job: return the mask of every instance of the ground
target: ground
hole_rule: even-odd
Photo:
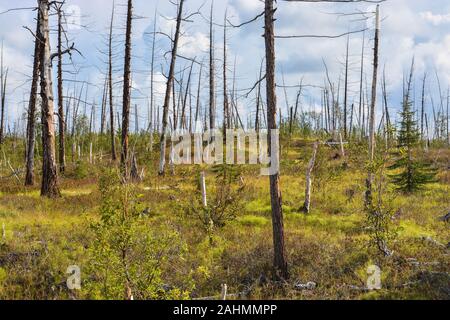
[[[370,241],[363,203],[366,153],[364,145],[355,144],[347,146],[347,158],[336,157],[340,150],[321,144],[314,176],[311,213],[307,215],[301,212],[305,190],[305,172],[312,150],[312,141],[297,138],[283,144],[282,156],[281,185],[290,277],[287,282],[272,281],[272,227],[268,177],[259,176],[258,167],[246,166],[239,169],[242,177],[239,183],[243,188],[234,200],[240,204],[235,218],[228,219],[224,225],[207,233],[196,216],[187,210],[202,197],[198,188],[199,171],[206,170],[208,197],[215,191],[215,175],[209,167],[184,166],[175,167],[175,175],[158,176],[156,172],[158,155],[156,146],[151,157],[144,147],[138,152],[140,168],[145,168],[146,177],[138,186],[139,202],[145,210],[146,215],[144,223],[152,233],[167,230],[175,231],[184,248],[182,252],[168,252],[169,258],[160,263],[161,279],[168,286],[175,287],[186,293],[183,298],[199,298],[219,295],[223,284],[227,284],[229,293],[252,299],[450,299],[449,223],[439,219],[450,210],[450,197],[449,150],[441,147],[432,148],[426,155],[439,169],[438,180],[413,196],[398,193],[388,184],[387,201],[394,211],[392,226],[399,232],[389,244],[395,255],[387,258],[381,255]],[[0,299],[102,299],[107,297],[84,282],[95,283],[96,279],[90,273],[94,236],[91,226],[99,217],[102,195],[99,190],[98,179],[102,172],[101,167],[111,167],[108,156],[97,152],[95,164],[87,164],[88,155],[82,154],[78,161],[69,158],[68,172],[60,179],[62,198],[54,200],[39,197],[39,187],[28,188],[22,187],[22,173],[5,178],[12,174],[8,162],[15,168],[20,167],[20,154],[4,152],[0,174],[0,223],[5,233],[0,243]],[[82,288],[78,291],[71,291],[66,288],[67,268],[75,264],[81,268]],[[381,269],[382,290],[366,291],[367,270],[373,264]],[[314,281],[315,286],[305,289],[298,285]]]

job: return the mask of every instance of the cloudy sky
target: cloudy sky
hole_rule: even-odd
[[[447,96],[446,90],[450,84],[450,2],[446,0],[388,0],[381,5],[382,23],[380,67],[385,68],[391,109],[399,110],[403,78],[414,56],[416,63],[416,97],[420,95],[420,82],[425,71],[429,72],[427,89],[428,101],[439,101],[437,74],[440,79],[443,95]],[[82,53],[84,57],[74,56],[72,65],[66,60],[65,86],[67,91],[79,90],[81,85],[73,80],[89,82],[87,100],[92,103],[100,104],[106,67],[103,53],[106,49],[105,38],[113,4],[112,0],[67,0],[66,10],[73,16],[69,19],[68,36]],[[323,85],[325,74],[323,60],[327,64],[333,83],[343,76],[346,46],[346,37],[334,39],[315,38],[277,39],[277,83],[294,86],[300,83],[311,85],[304,93],[302,101],[305,109],[313,109],[320,104],[320,90],[313,87]],[[276,35],[338,35],[346,32],[369,28],[365,35],[365,68],[370,86],[371,63],[373,40],[372,19],[361,21],[361,16],[347,15],[349,13],[375,11],[371,3],[345,4],[290,3],[278,0]],[[2,13],[11,8],[33,8],[36,0],[21,0],[20,4],[7,0],[0,0],[0,37],[4,44],[4,64],[9,70],[10,80],[8,84],[7,115],[10,125],[23,113],[28,97],[33,48],[32,35],[22,26],[28,26],[34,30],[35,12],[30,9]],[[147,121],[147,103],[150,92],[150,52],[155,10],[157,8],[157,30],[169,34],[174,28],[175,7],[167,0],[134,0],[133,49],[133,104],[138,104],[142,125]],[[236,85],[241,92],[253,85],[257,78],[264,53],[263,30],[263,19],[238,29],[229,29],[228,55],[231,87],[232,73],[236,60]],[[184,25],[180,51],[183,56],[207,59],[209,41],[207,19],[210,8],[210,0],[186,0],[186,14],[196,12],[199,8],[202,14],[193,16],[191,22]],[[258,0],[215,0],[214,17],[218,24],[222,24],[226,10],[231,21],[236,24],[252,18],[263,11],[263,3]],[[355,33],[350,36],[350,100],[357,102],[359,98],[358,89],[363,33]],[[116,101],[120,104],[120,71],[122,64],[125,0],[116,0],[115,28],[116,74]],[[160,74],[167,70],[166,57],[171,44],[161,34],[157,39],[157,61],[156,72],[157,102],[160,103],[164,85],[164,77]],[[221,66],[223,42],[223,32],[220,27],[216,27],[215,34],[218,84],[221,88]],[[254,109],[254,95],[238,100],[242,114],[250,114]],[[280,88],[278,92],[280,109],[286,113],[285,92]],[[204,70],[203,102],[207,104],[208,74]],[[296,88],[287,89],[288,105],[295,103]],[[189,65],[188,61],[180,59],[177,67],[181,70]],[[218,93],[217,102],[221,106],[222,95]],[[70,23],[81,24],[81,29]],[[55,26],[55,16],[50,21]],[[74,70],[80,71],[74,76]]]

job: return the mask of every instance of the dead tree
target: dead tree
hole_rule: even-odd
[[[424,125],[425,107],[426,100],[425,93],[426,81],[427,77],[427,73],[425,73],[423,79],[422,85],[422,89],[421,108],[421,138],[423,141],[424,137]]]
[[[197,124],[199,120],[200,112],[200,101],[201,89],[201,85],[203,66],[203,62],[200,66],[199,73],[198,84],[196,102],[195,121],[195,129],[196,132],[201,128],[197,128]]]
[[[153,131],[154,121],[153,113],[154,111],[154,101],[155,103],[154,94],[154,83],[155,59],[156,37],[156,26],[157,10],[155,9],[154,17],[153,34],[152,43],[151,64],[150,87],[150,121],[149,125],[150,137],[150,152],[152,152],[153,148],[153,141],[154,129]]]
[[[136,154],[134,153],[133,152],[131,159],[131,165],[130,176],[131,180],[135,183],[139,183],[141,182],[143,177],[142,176],[139,172],[138,167]]]
[[[186,113],[187,113],[186,109],[188,101],[191,83],[193,68],[195,60],[192,60],[189,73],[183,100],[182,103],[181,122],[181,129],[186,131],[187,127],[187,120]],[[181,97],[181,93],[180,91],[180,95]]]
[[[113,1],[112,11],[110,23],[108,43],[108,77],[109,93],[110,125],[111,147],[111,158],[114,163],[117,159],[115,140],[115,133],[114,110],[114,106],[113,83],[113,32],[115,9],[115,2]]]
[[[266,62],[266,83],[267,105],[267,112],[268,128],[269,132],[277,129],[277,104],[275,74],[275,49],[274,26],[274,0],[265,0],[265,31],[264,36],[265,40]],[[283,214],[279,172],[270,175],[270,187],[272,214],[273,235],[274,249],[274,268],[277,277],[284,279],[289,278],[285,247]],[[276,159],[271,159],[278,163],[279,159],[278,150],[273,150],[272,142],[269,138],[268,149],[269,154],[274,155]]]
[[[52,82],[52,58],[50,49],[49,20],[49,7],[50,5],[48,0],[39,0],[39,16],[40,20],[39,25],[39,36],[41,44],[40,61],[40,75],[42,111],[42,128],[43,160],[41,196],[52,198],[59,197],[60,193],[58,182],[58,177],[56,159],[55,141],[54,114],[54,100]]]
[[[359,114],[358,116],[360,129],[361,131],[361,139],[365,138],[364,137],[365,132],[364,127],[364,115],[363,117],[364,111],[364,102],[363,86],[364,68],[364,64],[365,44],[365,33],[363,33],[362,47],[361,58],[360,79],[360,86],[359,91],[360,89],[359,104]]]
[[[126,29],[125,52],[124,72],[123,95],[122,127],[122,135],[121,166],[121,170],[124,177],[128,178],[127,162],[128,164],[129,132],[129,122],[131,98],[131,42],[132,22],[133,6],[132,0],[128,0],[127,12]]]
[[[345,78],[344,99],[344,117],[343,121],[344,127],[344,136],[346,140],[348,136],[348,126],[347,128],[348,122],[347,118],[348,110],[348,87],[349,67],[349,35],[347,38],[346,54],[345,71]]]
[[[224,94],[223,101],[224,124],[223,126],[224,128],[224,133],[226,129],[230,129],[231,125],[230,121],[229,106],[227,83],[227,11],[225,12],[224,21],[224,31],[223,58],[223,96]]]
[[[177,20],[175,33],[173,41],[171,56],[171,60],[169,72],[167,80],[166,90],[163,108],[162,131],[161,135],[160,148],[160,152],[159,175],[165,175],[166,153],[166,143],[168,132],[168,126],[170,102],[172,91],[172,87],[174,82],[174,78],[176,63],[177,52],[181,26],[184,0],[180,0],[178,7]]]
[[[372,96],[370,109],[369,130],[369,159],[370,163],[374,163],[375,153],[375,137],[375,126],[376,104],[377,88],[378,66],[379,35],[380,31],[380,18],[379,5],[377,5],[376,14],[376,24],[374,44],[374,55],[373,68],[372,91]],[[372,203],[372,187],[374,176],[372,169],[370,167],[367,180],[367,188],[365,202],[366,206],[370,206]]]
[[[305,202],[303,208],[304,212],[308,214],[309,212],[310,214],[311,193],[312,185],[312,173],[315,165],[317,153],[318,151],[319,143],[318,141],[314,143],[313,150],[313,154],[311,159],[308,165],[306,173],[306,183]]]
[[[202,196],[202,203],[204,208],[206,208],[208,207],[207,200],[206,180],[205,176],[205,172],[203,170],[200,174],[200,184]]]
[[[65,157],[65,119],[64,112],[63,89],[63,81],[62,58],[63,55],[62,50],[62,32],[63,34],[62,25],[62,7],[65,2],[61,2],[63,3],[57,4],[58,30],[57,32],[58,36],[57,55],[58,60],[57,71],[58,84],[57,88],[58,92],[58,111],[59,145],[59,169],[61,173],[64,173],[66,164]]]
[[[103,136],[105,132],[106,122],[106,113],[107,95],[108,79],[106,75],[103,89],[102,97],[101,112],[100,135]]]
[[[392,137],[391,130],[391,119],[389,110],[388,99],[387,87],[386,83],[386,79],[385,68],[383,71],[382,87],[382,91],[384,107],[385,123],[386,121],[385,127],[385,131],[386,147],[388,150],[389,144],[389,143]]]
[[[209,23],[210,27],[210,36],[209,34],[210,39],[209,60],[209,72],[210,70],[209,79],[210,80],[209,87],[209,129],[214,131],[215,127],[216,117],[215,92],[215,75],[214,52],[214,36],[213,17],[213,13],[214,1],[212,1],[211,6],[210,19]]]
[[[8,74],[8,70],[4,71],[3,48],[3,41],[2,43],[1,53],[0,72],[0,108],[0,144],[1,146],[4,142],[4,133],[5,129],[4,128],[5,122],[6,94],[6,87]]]
[[[256,105],[255,127],[255,131],[259,132],[260,128],[260,113],[262,96],[261,91],[261,82],[263,81],[259,81],[258,85]],[[261,62],[261,63],[259,75],[259,79],[261,79],[262,78],[263,66],[264,61]]]
[[[39,33],[40,31],[40,19],[39,14],[40,10],[37,10],[37,15],[36,32],[34,42],[35,43],[33,68],[32,81],[31,85],[29,102],[27,120],[27,137],[26,160],[26,165],[25,186],[34,186],[34,167],[35,145],[35,128],[36,106],[36,101],[39,77],[40,73],[40,51],[41,45]]]

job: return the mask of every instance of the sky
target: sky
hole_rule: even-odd
[[[450,81],[450,2],[446,0],[388,0],[381,4],[380,76],[385,69],[389,98],[389,105],[394,113],[400,108],[404,75],[408,72],[413,56],[415,60],[415,102],[420,103],[420,87],[424,72],[428,71],[427,94],[428,105],[439,102],[438,77],[440,81],[442,96],[446,97]],[[277,85],[293,86],[287,89],[277,88],[278,104],[284,117],[295,101],[299,82],[308,85],[303,92],[302,103],[303,110],[319,110],[321,91],[317,86],[323,86],[325,79],[324,61],[329,69],[330,79],[337,84],[339,79],[343,80],[347,36],[334,39],[316,38],[276,39]],[[79,91],[83,81],[88,91],[83,93],[89,111],[93,104],[98,119],[106,67],[106,37],[113,4],[113,0],[66,0],[66,10],[68,15],[67,36],[83,56],[74,53],[72,62],[65,58],[65,91],[69,97],[75,89]],[[164,84],[170,43],[164,34],[169,34],[174,30],[176,7],[167,0],[134,0],[133,43],[132,53],[133,85],[132,104],[138,106],[140,128],[144,127],[148,120],[148,101],[150,94],[150,62],[155,10],[157,11],[157,43],[155,76],[156,104],[160,106],[164,92]],[[360,15],[348,14],[359,12],[373,12],[375,7],[369,3],[348,4],[340,3],[309,3],[287,2],[279,0],[277,4],[275,35],[335,35],[365,29],[365,72],[370,87],[373,52],[373,17],[369,14],[363,22]],[[24,26],[34,29],[36,0],[20,0],[20,6],[9,0],[0,0],[0,38],[3,42],[5,67],[9,70],[6,115],[10,129],[17,119],[22,117],[28,100],[33,49],[33,36]],[[239,96],[239,109],[243,116],[251,115],[255,108],[255,92],[246,97],[242,95],[257,81],[261,62],[264,56],[263,19],[259,19],[240,28],[228,28],[228,70],[229,86],[232,86],[234,69]],[[234,25],[251,19],[263,11],[263,3],[258,0],[215,0],[214,7],[216,59],[218,114],[221,119],[223,34],[222,27],[225,11]],[[194,15],[184,24],[180,47],[180,55],[207,62],[209,43],[208,17],[212,0],[186,0],[185,9],[186,15],[199,11],[201,14]],[[114,75],[116,107],[121,105],[121,70],[123,66],[123,47],[126,0],[115,0],[114,48],[115,54]],[[360,69],[363,33],[350,34],[349,103],[358,103]],[[208,68],[203,71],[202,90],[202,105],[208,104]],[[178,75],[190,65],[190,61],[178,59],[177,67]],[[56,20],[53,15],[50,22],[54,28]],[[194,80],[199,72],[197,66],[194,70]],[[4,12],[13,8],[24,8],[16,11]],[[53,35],[52,50],[57,46]],[[23,122],[18,125],[23,128]]]

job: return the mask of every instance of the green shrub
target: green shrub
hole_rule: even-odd
[[[178,289],[164,283],[162,267],[171,257],[181,258],[186,249],[185,245],[180,241],[178,233],[160,228],[158,232],[152,232],[147,219],[143,214],[143,206],[138,202],[139,197],[134,186],[122,183],[118,170],[113,170],[104,174],[100,179],[99,186],[102,199],[99,222],[92,223],[91,227],[95,235],[93,245],[91,249],[92,257],[90,263],[91,280],[87,284],[91,295],[95,298],[118,299],[137,299],[141,300],[156,299],[183,299],[188,297],[190,291]]]

